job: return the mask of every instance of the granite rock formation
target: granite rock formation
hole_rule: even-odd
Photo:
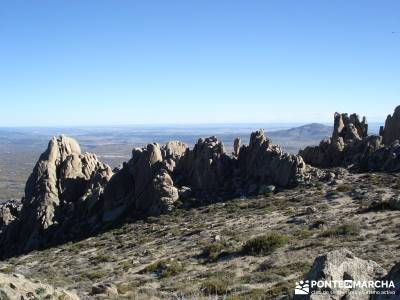
[[[18,215],[3,231],[1,241],[3,245],[2,250],[23,252],[39,248],[49,243],[68,239],[69,235],[76,236],[76,231],[83,232],[85,227],[95,227],[98,219],[96,215],[102,211],[96,211],[105,185],[112,174],[111,169],[106,165],[98,161],[96,155],[87,153],[82,154],[78,144],[74,139],[63,136],[57,139],[53,138],[49,143],[47,150],[42,154],[27,182],[25,190],[25,196],[22,200],[22,208]],[[10,245],[12,249],[7,249]]]
[[[173,141],[161,146],[156,143],[150,144],[145,148],[133,148],[132,158],[114,173],[106,164],[100,162],[94,154],[86,153],[82,154],[78,143],[73,139],[63,136],[51,140],[47,149],[41,156],[27,182],[21,210],[9,205],[3,205],[0,209],[3,224],[0,239],[0,254],[21,253],[89,235],[103,229],[109,222],[120,221],[125,217],[137,218],[167,213],[173,210],[179,199],[195,198],[197,203],[222,201],[246,194],[273,192],[276,187],[291,187],[307,181],[312,173],[300,156],[285,154],[279,146],[273,146],[262,130],[251,134],[250,143],[239,148],[240,140],[235,141],[235,154],[231,156],[226,153],[223,144],[215,137],[199,139],[192,150],[183,142]]]
[[[243,174],[243,181],[247,185],[256,184],[259,186],[271,184],[283,187],[292,186],[296,185],[304,180],[306,173],[306,166],[301,156],[284,153],[282,149],[278,146],[274,146],[270,140],[266,138],[263,130],[261,130],[251,134],[250,141],[248,146],[241,146],[238,159],[240,174]]]
[[[320,142],[319,146],[313,147],[308,147],[299,153],[303,158],[305,162],[317,167],[322,167],[324,168],[340,166],[345,158],[346,147],[360,141],[367,136],[368,127],[365,116],[361,121],[357,114],[350,114],[352,115],[335,113],[334,118],[334,127],[332,135],[329,139]]]
[[[400,106],[397,106],[394,111],[393,115],[388,115],[384,125],[385,126],[380,128],[380,136],[382,136],[382,140],[383,144],[387,145],[391,145],[394,141],[399,140],[400,140]]]
[[[133,213],[145,215],[155,215],[167,212],[172,210],[174,202],[179,198],[178,191],[169,173],[174,170],[177,162],[186,150],[187,146],[179,142],[169,143],[164,148],[157,144],[150,144],[144,149],[137,148],[133,149],[131,160],[123,165],[123,168],[116,173],[111,179],[104,192],[104,208],[103,221],[109,221],[114,220],[125,214]]]
[[[399,142],[400,130],[400,106],[395,109],[393,116],[389,115],[385,123],[385,127],[380,129],[380,135],[374,135],[368,136],[368,126],[365,117],[360,122],[360,118],[355,114],[350,115],[335,113],[334,122],[334,129],[332,135],[329,139],[321,141],[318,146],[308,147],[298,153],[306,163],[316,167],[324,168],[339,167],[351,168],[357,171],[388,171],[386,172],[400,171],[400,146]]]
[[[226,153],[223,143],[215,137],[204,138],[199,139],[194,148],[186,153],[179,162],[176,170],[174,173],[174,177],[176,177],[180,185],[189,186],[196,196],[201,197],[211,195],[215,196],[222,193],[230,188],[233,175],[234,160]]]

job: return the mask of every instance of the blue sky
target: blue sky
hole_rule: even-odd
[[[9,1],[0,1],[0,126],[98,125],[143,124],[275,122],[331,122],[333,111],[354,112],[367,116],[370,121],[382,121],[400,102],[400,1],[337,0],[299,1],[233,1],[122,1]]]

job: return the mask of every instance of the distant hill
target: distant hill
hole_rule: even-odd
[[[267,132],[267,136],[272,140],[274,144],[278,144],[282,146],[285,150],[289,152],[296,153],[301,149],[307,146],[314,145],[318,145],[321,140],[330,137],[333,129],[333,127],[318,123],[311,123],[298,127],[282,130]]]
[[[305,139],[310,139],[314,140],[315,139],[320,140],[328,137],[331,135],[333,127],[318,123],[311,123],[298,127],[291,128],[285,130],[273,131],[268,134],[271,138],[276,137],[291,137]]]

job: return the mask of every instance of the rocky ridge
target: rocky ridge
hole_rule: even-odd
[[[173,141],[161,146],[156,143],[150,144],[145,148],[136,148],[132,150],[132,158],[119,169],[113,173],[108,165],[100,162],[94,154],[82,153],[78,144],[74,139],[64,136],[52,139],[47,149],[41,156],[26,184],[25,194],[21,207],[13,208],[7,203],[0,208],[3,218],[2,233],[0,237],[0,253],[5,256],[22,253],[90,235],[114,222],[119,222],[126,216],[141,217],[171,212],[178,203],[190,199],[199,204],[226,200],[245,195],[255,195],[279,187],[291,187],[309,182],[312,168],[306,166],[301,157],[284,153],[279,146],[275,146],[265,137],[265,133],[261,130],[251,134],[250,143],[239,148],[240,141],[235,142],[236,155],[227,155],[222,143],[215,137],[200,139],[191,150],[183,142]]]

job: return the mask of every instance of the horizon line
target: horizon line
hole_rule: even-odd
[[[314,124],[318,124],[328,126],[333,126],[333,122],[306,122],[296,121],[292,122],[284,121],[278,122],[238,122],[198,123],[144,123],[110,124],[91,124],[69,125],[64,124],[64,125],[58,124],[60,125],[0,125],[0,129],[13,128],[76,128],[99,128],[112,127],[116,128],[127,127],[148,127],[146,128],[156,127],[156,128],[165,126],[168,127],[197,126],[201,127],[205,126],[207,127],[214,126],[245,126],[268,125],[295,125],[302,126]],[[370,121],[372,122],[367,122],[367,124],[384,124],[386,121]]]

